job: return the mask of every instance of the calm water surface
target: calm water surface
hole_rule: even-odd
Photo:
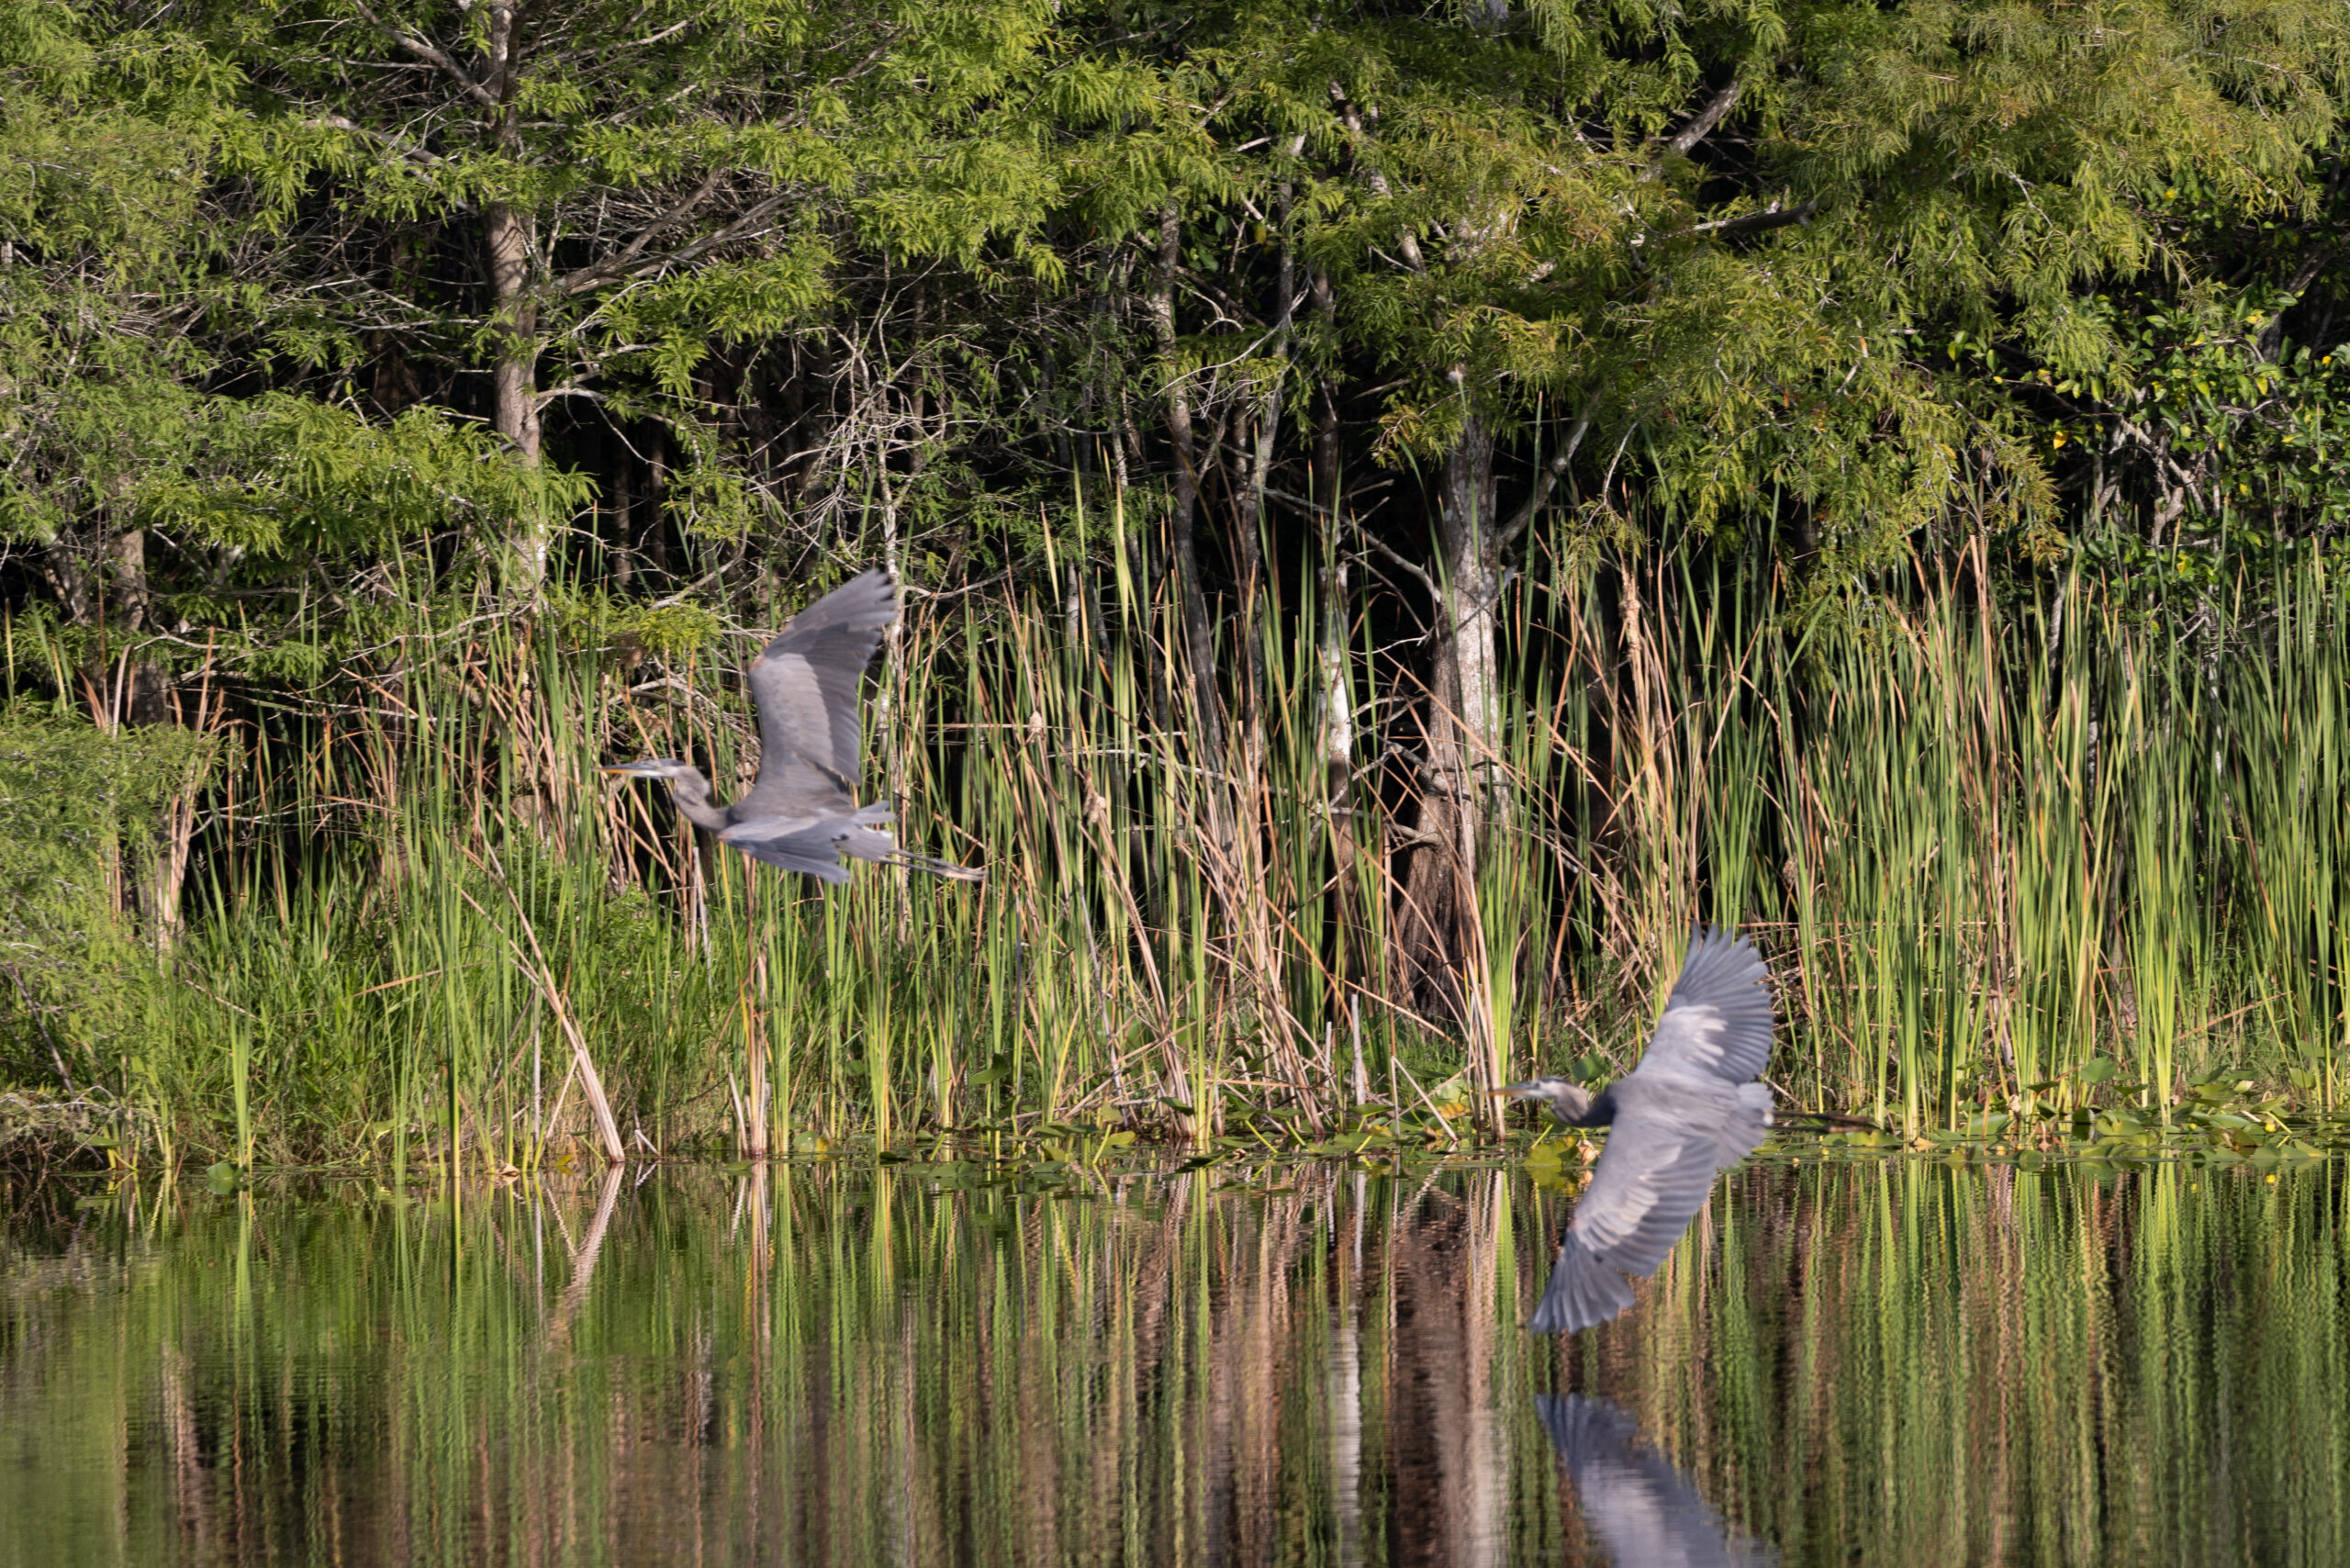
[[[1625,1320],[1561,1345],[1523,1333],[1568,1198],[1497,1167],[1373,1172],[1320,1165],[1112,1172],[829,1163],[745,1175],[670,1170],[542,1189],[386,1194],[372,1182],[293,1184],[248,1194],[62,1182],[10,1193],[0,1226],[0,1562],[702,1563],[2340,1563],[2350,1560],[2350,1347],[2340,1163],[2111,1172],[1780,1159],[1739,1171]]]

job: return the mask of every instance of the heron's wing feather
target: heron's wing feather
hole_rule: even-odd
[[[737,842],[733,846],[754,860],[791,871],[800,872],[834,885],[850,880],[850,869],[841,862],[836,846],[828,839],[809,838],[759,842]]]
[[[1724,1162],[1723,1124],[1730,1119],[1729,1105],[1621,1103],[1590,1186],[1577,1204],[1568,1227],[1568,1237],[1611,1266],[1635,1275],[1648,1275],[1665,1259],[1707,1199],[1716,1172]],[[1619,1097],[1629,1084],[1617,1085]]]
[[[882,828],[892,820],[887,806],[875,805],[826,816],[767,819],[735,823],[720,834],[721,839],[755,860],[815,876],[827,882],[845,882],[850,874],[841,857],[874,862],[893,859],[898,854],[894,841]]]
[[[851,809],[861,768],[861,709],[863,678],[884,633],[898,615],[896,591],[887,573],[876,571],[852,580],[801,611],[753,661],[747,675],[758,712],[762,752],[754,789],[732,808],[737,819],[803,816],[819,810]]]
[[[1570,1230],[1528,1327],[1539,1333],[1572,1333],[1610,1320],[1635,1303],[1635,1295],[1626,1276],[1586,1247]]]
[[[1772,1555],[1743,1540],[1734,1540],[1687,1475],[1657,1450],[1637,1442],[1638,1428],[1631,1417],[1608,1401],[1572,1395],[1537,1395],[1537,1412],[1575,1488],[1581,1512],[1617,1564],[1639,1563],[1662,1568],[1766,1563]]]
[[[1719,1169],[1727,1170],[1740,1162],[1760,1144],[1772,1123],[1773,1092],[1761,1082],[1739,1085],[1733,1092],[1734,1108],[1730,1115],[1716,1127],[1717,1153]]]
[[[1767,1062],[1774,1024],[1763,967],[1751,943],[1725,932],[1697,933],[1671,997],[1638,1069],[1606,1092],[1613,1125],[1590,1187],[1576,1206],[1533,1327],[1544,1331],[1572,1331],[1606,1320],[1632,1300],[1622,1275],[1646,1276],[1664,1260],[1707,1200],[1717,1171],[1737,1163],[1760,1142],[1769,1121],[1770,1090],[1755,1081]]]
[[[1695,932],[1684,963],[1637,1071],[1660,1070],[1704,1074],[1728,1082],[1741,1083],[1759,1078],[1767,1064],[1773,1036],[1773,1014],[1764,965],[1751,941],[1726,930]]]
[[[1628,1080],[1615,1087],[1617,1108],[1613,1126],[1590,1186],[1578,1203],[1531,1327],[1539,1332],[1573,1332],[1610,1319],[1634,1301],[1624,1274],[1648,1275],[1665,1259],[1707,1201],[1715,1174],[1742,1159],[1761,1140],[1768,1125],[1769,1090],[1757,1083],[1730,1088],[1709,1080],[1656,1078],[1638,1085]]]
[[[881,827],[894,822],[893,814],[886,805],[875,804],[846,812],[835,812],[768,818],[739,818],[718,834],[728,844],[752,843],[789,838],[822,830],[837,834],[851,827]]]

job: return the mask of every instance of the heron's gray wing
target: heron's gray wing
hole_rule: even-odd
[[[1583,1517],[1619,1568],[1758,1568],[1775,1560],[1772,1553],[1742,1539],[1734,1540],[1686,1475],[1653,1449],[1637,1444],[1638,1427],[1630,1416],[1608,1401],[1575,1395],[1537,1395],[1537,1412],[1574,1486]]]
[[[1539,1333],[1572,1333],[1608,1321],[1634,1305],[1635,1295],[1626,1276],[1580,1244],[1571,1232],[1563,1243],[1542,1297],[1528,1327]]]
[[[1618,1269],[1633,1275],[1650,1274],[1666,1257],[1707,1199],[1721,1160],[1718,1107],[1636,1104],[1620,1107],[1589,1187],[1576,1205],[1567,1234]]]
[[[722,840],[755,860],[836,883],[849,880],[850,871],[842,862],[842,856],[869,861],[890,860],[898,856],[892,837],[881,829],[893,819],[887,806],[874,805],[850,812],[816,817],[779,818],[734,823],[719,834]]]
[[[842,863],[836,847],[830,837],[811,834],[793,838],[755,842],[736,841],[733,846],[752,859],[791,871],[801,872],[829,883],[845,883],[850,879],[850,869]]]
[[[762,751],[757,777],[750,792],[731,808],[736,820],[803,816],[821,810],[851,810],[861,767],[861,705],[864,674],[898,610],[895,588],[887,573],[876,571],[856,577],[801,611],[762,651],[746,672],[758,712]]]
[[[1773,1010],[1764,965],[1751,941],[1726,929],[1694,931],[1685,961],[1636,1073],[1651,1070],[1703,1074],[1738,1084],[1758,1079],[1766,1066],[1773,1037]]]
[[[1610,1089],[1617,1103],[1613,1126],[1589,1187],[1573,1210],[1546,1292],[1529,1326],[1540,1332],[1572,1332],[1611,1318],[1633,1301],[1625,1274],[1646,1276],[1663,1261],[1706,1202],[1716,1172],[1749,1152],[1764,1134],[1767,1090],[1757,1095],[1711,1081],[1657,1075],[1641,1083],[1637,1073]]]

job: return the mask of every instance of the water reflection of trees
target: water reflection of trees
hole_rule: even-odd
[[[130,1438],[54,1484],[101,1492],[143,1550],[208,1562],[284,1555],[356,1562],[567,1560],[591,1544],[615,1561],[1268,1562],[1311,1558],[1462,1563],[1502,1560],[1512,1500],[1505,1384],[1521,1381],[1516,1318],[1494,1311],[1508,1191],[1496,1171],[1396,1182],[1345,1169],[1086,1175],[985,1185],[968,1172],[793,1168],[726,1181],[691,1176],[392,1206],[330,1193],[303,1204],[127,1194],[105,1220],[17,1254],[8,1302],[10,1409]],[[107,1281],[95,1318],[79,1279]]]
[[[1533,1396],[1573,1392],[1612,1400],[1731,1530],[1771,1543],[1785,1562],[2112,1559],[2254,1561],[2338,1561],[2350,1466],[2340,1180],[2329,1166],[2266,1174],[2165,1169],[2096,1179],[1916,1165],[1742,1171],[1624,1321],[1561,1344],[1523,1334],[1565,1205],[1496,1170],[1391,1178],[1333,1166],[984,1178],[968,1169],[799,1167],[389,1204],[357,1183],[293,1199],[146,1191],[0,1218],[0,1563],[56,1558],[37,1520],[101,1521],[113,1555],[136,1561],[1158,1562],[1600,1561],[1603,1547],[1544,1439]]]
[[[1569,1376],[1623,1403],[1734,1521],[1796,1562],[2311,1562],[2345,1560],[2350,1433],[2343,1170],[2335,1164],[2219,1168],[2166,1164],[2024,1171],[2010,1166],[1910,1160],[1739,1172],[1702,1269],[1684,1250],[1635,1316],[1574,1348]]]

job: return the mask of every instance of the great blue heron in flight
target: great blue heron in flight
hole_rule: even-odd
[[[877,570],[853,579],[801,611],[755,658],[746,672],[759,718],[762,756],[751,790],[728,806],[713,803],[710,782],[699,769],[677,758],[663,757],[603,767],[602,772],[668,780],[679,812],[753,859],[838,884],[851,876],[840,857],[904,866],[949,878],[979,881],[985,873],[898,847],[887,828],[893,815],[887,804],[858,806],[853,795],[862,765],[860,712],[863,678],[884,633],[899,617],[896,589],[889,575]]]
[[[1613,1126],[1589,1187],[1576,1206],[1544,1295],[1529,1325],[1539,1332],[1572,1332],[1608,1320],[1634,1303],[1628,1275],[1647,1276],[1669,1254],[1707,1197],[1715,1174],[1738,1163],[1760,1143],[1771,1120],[1772,1092],[1759,1081],[1773,1039],[1773,1014],[1764,967],[1751,942],[1727,930],[1695,931],[1683,968],[1638,1068],[1595,1096],[1567,1080],[1548,1076],[1492,1092],[1544,1103],[1557,1120],[1573,1127]]]
[[[1732,1534],[1686,1475],[1653,1447],[1639,1443],[1635,1419],[1610,1401],[1571,1394],[1535,1396],[1538,1415],[1575,1488],[1581,1515],[1618,1568],[1760,1568],[1777,1560],[1767,1549]]]

